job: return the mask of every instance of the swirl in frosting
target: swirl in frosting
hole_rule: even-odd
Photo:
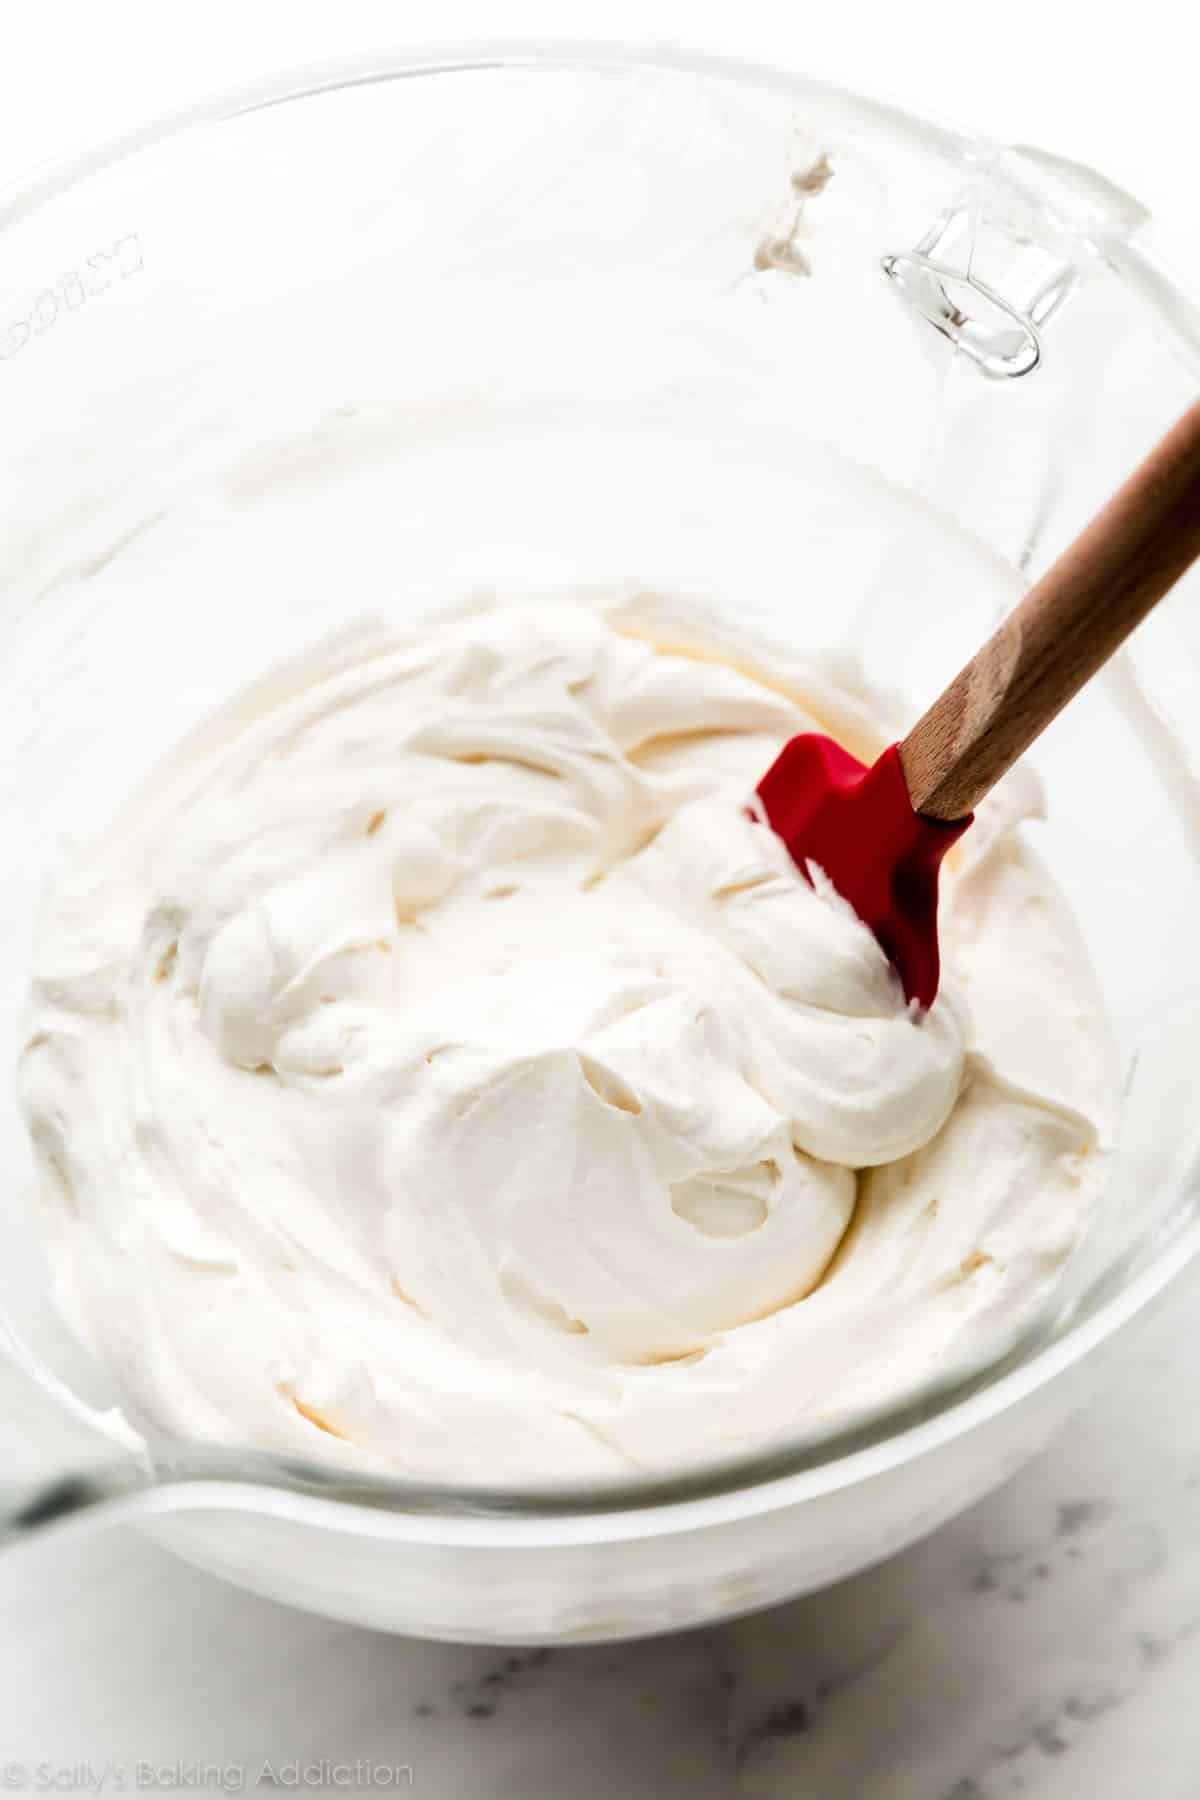
[[[894,719],[843,664],[805,661],[732,632],[698,606],[640,596],[465,608],[410,634],[359,626],[265,681],[193,736],[57,884],[40,935],[21,1092],[38,1158],[58,1297],[68,1316],[143,1418],[165,1431],[455,1480],[535,1482],[667,1469],[845,1422],[984,1349],[1028,1314],[1077,1242],[1097,1193],[1111,1108],[1106,1027],[1070,917],[1017,826],[1031,789],[1020,775],[989,803],[950,871],[943,907],[944,990],[927,1016],[910,1010],[876,941],[826,884],[807,885],[746,798],[786,737],[817,726],[866,752],[893,734]]]

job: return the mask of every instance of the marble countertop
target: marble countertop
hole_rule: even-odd
[[[540,1653],[433,1645],[357,1631],[251,1597],[182,1565],[129,1530],[30,1545],[0,1559],[0,1791],[165,1792],[225,1791],[411,1791],[434,1800],[641,1800],[1127,1800],[1196,1800],[1200,1786],[1200,1434],[1193,1321],[1200,1309],[1200,1277],[1177,1290],[1135,1344],[1116,1383],[1052,1450],[995,1495],[910,1551],[829,1591],[727,1626],[640,1643]]]

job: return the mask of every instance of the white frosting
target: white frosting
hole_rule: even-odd
[[[455,1479],[528,1482],[670,1468],[847,1420],[987,1348],[1029,1312],[1077,1241],[1098,1188],[1110,1104],[1106,1029],[1069,916],[1014,824],[1032,805],[1028,777],[1008,782],[966,840],[944,899],[945,984],[928,1016],[913,1016],[876,941],[835,895],[808,887],[746,798],[786,737],[817,724],[865,753],[893,734],[894,722],[845,669],[746,642],[699,609],[641,595],[604,601],[466,608],[408,636],[365,625],[279,671],[189,739],[117,822],[58,882],[40,934],[21,1094],[38,1155],[59,1303],[144,1416],[167,1431]]]

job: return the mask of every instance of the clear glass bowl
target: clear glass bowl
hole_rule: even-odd
[[[674,57],[511,47],[359,62],[267,81],[32,179],[0,201],[0,488],[7,500],[0,568],[0,822],[10,848],[0,907],[0,1011],[13,1044],[24,1003],[32,914],[65,841],[100,824],[149,764],[232,689],[296,645],[377,604],[421,610],[468,589],[639,580],[703,594],[804,644],[860,642],[872,668],[921,699],[975,646],[1005,593],[1040,571],[1196,391],[1200,324],[1144,248],[1144,212],[1097,176],[1032,150],[1004,149],[788,75]],[[10,1534],[53,1520],[138,1517],[183,1555],[271,1595],[371,1625],[446,1637],[549,1642],[633,1635],[732,1614],[820,1585],[899,1548],[1009,1475],[1083,1399],[1126,1329],[1192,1258],[1200,1241],[1191,1019],[1197,991],[1197,649],[1194,576],[1038,749],[1054,815],[1042,845],[1080,915],[1115,1021],[1127,1081],[1120,1149],[1103,1217],[1048,1310],[994,1363],[842,1436],[648,1485],[538,1495],[347,1480],[337,1470],[157,1440],[130,1446],[110,1410],[121,1398],[54,1320],[29,1209],[29,1155],[7,1086],[0,1107],[5,1249],[0,1289],[19,1378],[8,1401]],[[880,478],[938,510],[936,534],[900,506],[885,533],[858,533],[842,475],[848,462],[868,500]],[[998,573],[985,595],[962,577],[956,531],[986,544]],[[805,570],[814,543],[837,544],[841,572],[816,591]]]

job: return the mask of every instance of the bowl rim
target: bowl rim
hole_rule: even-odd
[[[167,109],[122,132],[112,134],[95,144],[72,148],[0,182],[0,228],[6,228],[73,185],[141,151],[191,130],[281,104],[355,87],[420,77],[535,67],[657,72],[735,82],[793,96],[808,94],[827,103],[843,103],[928,147],[959,154],[993,147],[988,139],[966,132],[931,113],[916,113],[893,102],[783,67],[701,51],[571,37],[512,36],[435,41],[422,46],[383,46],[337,57],[293,65],[219,89]]]
[[[871,1480],[982,1428],[1062,1376],[1138,1317],[1200,1258],[1199,1215],[1184,1226],[1119,1290],[992,1379],[983,1371],[957,1387],[944,1382],[881,1411],[856,1429],[686,1469],[677,1476],[637,1478],[581,1489],[484,1489],[388,1475],[358,1477],[333,1465],[248,1451],[190,1455],[177,1443],[149,1442],[151,1476],[138,1493],[101,1502],[116,1517],[230,1508],[378,1538],[463,1547],[590,1544],[664,1535],[776,1511]],[[848,110],[932,153],[959,158],[997,153],[1001,146],[925,114],[792,69],[704,52],[580,38],[475,38],[423,47],[385,47],[281,69],[166,110],[145,123],[36,166],[0,186],[0,233],[8,231],[75,187],[156,146],[243,115],[352,88],[424,77],[538,68],[660,74],[753,87]],[[1105,257],[1170,329],[1185,360],[1200,370],[1200,310],[1158,256],[1123,238],[1104,245]]]

